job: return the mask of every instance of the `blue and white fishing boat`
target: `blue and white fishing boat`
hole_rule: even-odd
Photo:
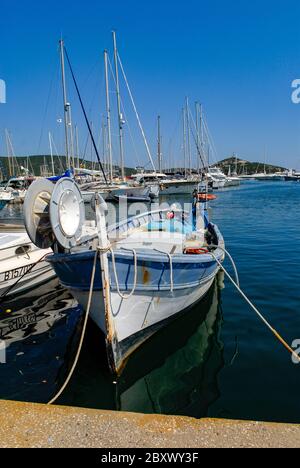
[[[85,310],[89,310],[90,316],[106,336],[109,362],[112,370],[118,373],[129,355],[143,342],[166,323],[195,304],[207,293],[215,278],[223,258],[223,238],[217,227],[210,223],[203,204],[195,203],[189,213],[177,208],[147,212],[121,222],[107,229],[105,219],[106,203],[96,194],[96,229],[88,242],[85,238],[85,246],[79,245],[78,239],[82,239],[82,227],[84,223],[84,203],[79,189],[74,180],[65,178],[57,182],[50,197],[49,206],[41,216],[42,211],[37,211],[40,220],[38,222],[33,209],[27,210],[25,204],[26,226],[34,223],[41,236],[45,231],[45,226],[50,226],[46,216],[49,214],[52,231],[47,237],[55,253],[51,254],[47,258],[63,285],[68,288]],[[29,194],[31,207],[35,204],[32,195],[34,188],[34,183]],[[32,228],[27,231],[34,242]],[[44,192],[42,198],[47,199]]]

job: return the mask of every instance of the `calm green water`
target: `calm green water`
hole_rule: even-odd
[[[225,279],[225,289],[220,290],[216,283],[202,302],[189,312],[155,335],[131,357],[121,377],[115,382],[108,372],[103,337],[91,322],[78,367],[70,384],[59,402],[65,404],[88,406],[98,408],[203,416],[300,422],[300,406],[298,402],[298,388],[300,381],[300,365],[293,364],[289,355],[241,298],[229,282]],[[239,272],[242,288],[289,343],[300,337],[300,184],[289,182],[250,182],[218,193],[218,199],[211,203],[213,221],[218,224],[224,236],[227,247],[235,259]],[[0,397],[33,401],[47,401],[60,386],[72,361],[80,332],[82,312],[74,299],[54,280],[49,284],[0,306],[0,338],[8,344],[7,364],[0,364]],[[21,216],[10,207],[2,216],[8,217]]]

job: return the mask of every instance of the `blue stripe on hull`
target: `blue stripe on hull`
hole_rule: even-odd
[[[89,290],[93,262],[95,251],[88,251],[88,252],[69,255],[61,254],[55,254],[47,257],[48,260],[52,265],[57,275],[65,286],[74,289]],[[195,258],[182,255],[174,258],[172,262],[173,272],[173,281],[174,289],[178,289],[196,286],[205,281],[215,272],[218,266],[216,262],[207,256],[205,261],[204,256],[200,255]],[[136,291],[156,291],[169,290],[171,285],[170,279],[170,265],[168,257],[165,255],[148,257],[138,254],[138,270]],[[134,278],[134,267],[132,254],[126,253],[115,253],[117,275],[120,289],[125,291],[132,289]],[[98,261],[95,278],[95,289],[102,289],[100,263]],[[112,291],[116,289],[115,277],[113,272],[111,256],[109,254],[109,261],[111,284]]]

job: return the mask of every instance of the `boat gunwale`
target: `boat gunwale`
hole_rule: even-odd
[[[82,252],[62,253],[51,253],[45,257],[45,260],[51,263],[71,262],[76,261],[88,260],[95,255],[95,249],[91,250],[87,250]],[[216,261],[213,256],[213,255],[208,252],[207,253],[197,254],[193,254],[177,253],[171,254],[172,263],[195,264],[198,263],[215,263]],[[138,257],[138,262],[146,261],[170,263],[169,254],[158,250],[137,248],[135,250]],[[121,247],[123,248],[113,250],[114,254],[116,260],[132,260],[133,255],[132,250]],[[224,251],[217,246],[213,252],[219,261],[221,261],[224,255]],[[224,243],[223,237],[215,224],[214,226],[218,239],[218,246]],[[111,258],[110,252],[108,250],[108,257]]]

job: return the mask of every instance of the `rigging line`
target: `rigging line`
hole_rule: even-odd
[[[218,155],[217,150],[215,145],[214,140],[210,131],[207,123],[205,117],[203,118],[205,119],[203,119],[206,130],[207,130],[207,134],[212,145],[216,158],[218,159]]]
[[[39,140],[38,143],[37,154],[39,154],[42,140],[44,133],[44,128],[46,119],[48,112],[49,105],[50,99],[52,92],[53,85],[54,83],[54,79],[57,73],[58,65],[57,65],[54,70],[51,80],[47,98],[46,103],[45,109],[42,121],[42,123]]]
[[[82,82],[82,87],[85,88],[87,86],[88,82],[91,78],[94,72],[98,66],[98,64],[99,62],[98,57],[90,68],[89,71],[84,78]]]
[[[170,139],[170,142],[172,142],[172,145],[174,149],[176,145],[176,153],[178,149],[178,147],[177,149],[178,139],[176,143],[175,141],[175,137],[178,133],[179,132],[179,128],[181,121],[181,115],[179,115],[177,119],[177,121]],[[181,159],[181,151],[182,145],[179,140],[179,146],[180,156],[178,156],[178,152],[176,158],[177,164],[179,167],[179,169],[182,163],[180,163]],[[173,139],[174,141],[174,147],[173,144]],[[175,161],[174,162],[175,164]]]
[[[196,138],[192,128],[190,128],[193,139],[194,140],[198,155],[200,155],[199,156],[204,169],[208,164],[206,158],[204,154],[202,156],[201,146],[201,144],[199,148],[198,142]],[[193,124],[196,131],[198,131],[197,130],[193,116],[191,113],[190,108],[188,108],[188,111]]]
[[[197,150],[198,153],[203,167],[208,167],[208,161],[202,146],[198,144],[200,140],[200,138],[196,138],[196,137],[192,129],[191,130],[191,131]],[[197,129],[195,121],[190,109],[189,107],[188,111],[196,132],[197,135]]]
[[[155,173],[157,171],[156,170],[147,140],[145,135],[144,130],[139,117],[131,91],[125,73],[119,54],[117,52],[118,59],[120,66],[125,82],[131,101],[135,112],[138,123],[139,126],[141,131],[148,156],[151,162],[152,167]]]
[[[93,104],[95,103],[96,99],[96,95],[98,94],[98,97],[101,96],[100,100],[99,100],[101,103],[103,93],[101,90],[103,89],[104,85],[104,75],[103,73],[100,83],[97,79],[95,86],[93,86],[94,91],[89,103],[88,110],[89,114],[91,114],[93,109]],[[97,113],[98,115],[98,110]],[[97,93],[99,92],[99,94]]]
[[[121,106],[127,125],[128,131],[133,148],[135,154],[136,160],[139,166],[141,165],[141,161],[140,161],[134,140],[129,122],[129,120],[125,111],[125,109],[122,98],[120,95],[121,105]],[[113,71],[111,62],[108,55],[108,61],[110,69],[115,85],[116,85],[116,80]]]
[[[175,154],[173,150],[175,147],[175,145],[177,149],[178,141],[175,141],[175,137],[178,133],[181,117],[179,116],[173,128],[173,130],[168,142],[168,149],[169,155],[171,150],[173,151],[173,154]],[[173,157],[174,159],[174,166],[176,163],[179,167],[180,165],[180,159],[178,159],[178,155]],[[182,146],[179,142],[179,147],[181,147]],[[162,157],[163,155],[163,153],[161,148]],[[155,136],[155,139],[157,139],[157,136]],[[175,162],[175,157],[176,159],[177,162]],[[160,145],[163,146],[163,145],[164,144]],[[176,152],[177,152],[177,150],[176,148]]]
[[[12,141],[11,134],[10,132],[7,132],[7,137],[10,149],[11,155],[13,156],[11,156],[13,160],[15,165],[16,165],[17,172],[21,173],[20,172],[20,166],[16,157]]]
[[[214,141],[210,132],[206,121],[204,117],[203,116],[203,120],[204,126],[206,130],[206,134],[208,141],[211,146],[212,147],[216,162],[217,160],[218,162],[218,154],[215,146]]]
[[[89,133],[87,133],[84,149],[82,159],[83,157],[82,162],[85,162],[86,161],[87,149],[89,141]]]
[[[300,362],[300,356],[293,350],[279,333],[269,322],[263,315],[256,307],[243,291],[239,284],[238,277],[235,281],[216,256],[212,251],[207,252],[213,257],[220,267],[224,272],[227,277],[235,287],[240,294],[260,319],[274,335],[280,342],[289,352],[295,359]],[[212,244],[211,247],[220,248],[228,255],[228,251],[222,247]],[[236,272],[237,272],[234,261],[230,258],[234,267]]]
[[[54,150],[58,159],[60,168],[63,172],[64,171],[64,167],[61,161],[61,159],[58,153],[58,151],[54,140],[52,135],[51,133],[51,138],[52,144],[54,148]]]
[[[85,119],[92,141],[93,146],[99,163],[100,168],[104,178],[106,184],[108,185],[108,183],[105,172],[100,159],[93,135],[87,116],[79,90],[77,83],[69,58],[69,57],[66,49],[64,45],[64,50],[70,70],[72,77],[76,90],[80,103]]]

